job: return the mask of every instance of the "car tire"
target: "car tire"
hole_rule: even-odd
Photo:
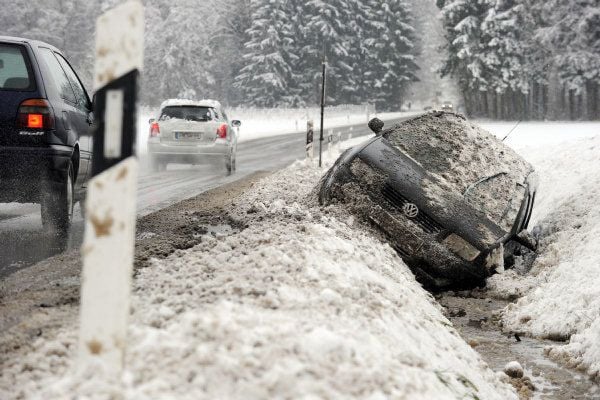
[[[74,170],[72,162],[69,162],[66,176],[63,182],[47,182],[45,189],[41,197],[41,211],[42,223],[45,229],[51,230],[61,236],[68,236],[72,224],[74,204]]]

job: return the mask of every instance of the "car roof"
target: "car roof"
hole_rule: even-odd
[[[50,48],[50,49],[59,53],[63,53],[60,50],[53,46],[49,44],[42,41],[23,38],[18,37],[6,36],[0,36],[0,43],[4,42],[5,43],[24,43],[29,44],[35,46],[41,46]]]
[[[218,101],[209,99],[198,100],[180,99],[171,99],[164,101],[159,108],[163,109],[170,106],[190,106],[203,107],[218,108],[222,108],[221,104]]]

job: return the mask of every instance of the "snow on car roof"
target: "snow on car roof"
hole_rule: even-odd
[[[160,108],[163,109],[170,106],[193,106],[204,107],[221,108],[221,105],[219,101],[208,99],[199,100],[179,99],[168,99],[161,104]]]

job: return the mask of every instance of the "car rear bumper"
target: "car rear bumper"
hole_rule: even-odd
[[[62,182],[66,177],[69,162],[72,158],[73,148],[68,146],[53,145],[46,147],[12,147],[0,146],[0,202],[38,202],[41,183],[48,181]]]
[[[200,144],[196,145],[192,144],[186,145],[174,145],[157,142],[148,142],[148,150],[151,155],[172,156],[225,156],[229,154],[231,146],[229,142],[225,141],[217,141],[210,144]]]

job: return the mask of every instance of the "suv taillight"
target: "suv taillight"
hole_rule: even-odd
[[[150,137],[158,137],[160,134],[160,130],[158,122],[153,122],[150,126]]]
[[[19,107],[16,124],[18,128],[21,128],[47,130],[54,129],[55,123],[53,113],[49,102],[44,99],[30,99],[22,102]]]
[[[221,124],[217,130],[217,136],[222,139],[226,139],[228,131],[228,127],[227,124]]]

